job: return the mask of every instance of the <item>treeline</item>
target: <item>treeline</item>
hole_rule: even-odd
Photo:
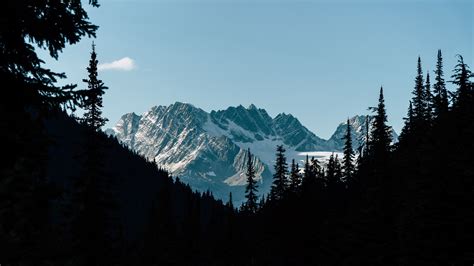
[[[369,130],[363,147],[352,147],[349,120],[345,138],[344,156],[340,161],[332,156],[324,168],[317,159],[306,160],[302,174],[298,169],[298,165],[293,161],[289,172],[282,146],[277,148],[274,182],[270,195],[257,211],[249,207],[255,204],[249,197],[240,214],[244,222],[243,232],[253,224],[251,242],[247,244],[248,265],[464,265],[474,262],[474,210],[474,157],[472,152],[474,148],[474,87],[470,79],[472,75],[462,56],[458,56],[458,61],[450,81],[455,87],[454,91],[447,91],[444,76],[442,53],[438,51],[434,85],[431,84],[429,73],[424,77],[419,57],[412,99],[409,104],[405,125],[398,143],[392,144],[387,118],[382,87],[380,91],[378,105],[370,109],[374,112],[373,123],[365,125]],[[354,149],[359,151],[355,159]]]

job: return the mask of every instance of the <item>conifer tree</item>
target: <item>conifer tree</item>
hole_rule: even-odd
[[[342,168],[342,166],[339,159],[337,154],[336,153],[335,160],[335,172],[336,180],[338,184],[339,186],[341,182],[343,177]]]
[[[93,132],[87,133],[83,153],[81,154],[84,159],[81,174],[74,184],[73,200],[72,204],[75,211],[72,218],[72,233],[74,237],[73,250],[80,253],[78,259],[84,263],[92,265],[104,263],[104,259],[103,252],[112,252],[116,226],[112,226],[113,217],[112,212],[115,206],[114,185],[110,176],[104,173],[104,152],[103,141],[100,134],[95,133],[104,125],[107,120],[101,116],[102,100],[102,96],[106,88],[101,80],[97,79],[97,68],[98,62],[94,44],[93,44],[90,63],[87,69],[89,74],[89,79],[83,79],[87,83],[89,88],[85,104],[86,112],[82,121],[85,126]]]
[[[245,191],[245,197],[247,200],[245,204],[245,210],[251,213],[255,213],[258,209],[257,202],[257,191],[258,193],[257,186],[257,182],[255,179],[255,171],[254,166],[252,160],[252,155],[250,151],[250,149],[248,149],[247,158],[247,169],[246,173],[247,177],[247,183]]]
[[[2,23],[0,30],[0,78],[4,84],[10,83],[14,95],[23,97],[9,97],[9,101],[13,100],[18,104],[34,105],[38,109],[63,106],[73,109],[82,102],[83,96],[82,91],[75,91],[76,85],[67,85],[60,87],[55,84],[58,80],[66,77],[65,73],[56,73],[44,67],[44,61],[38,56],[36,49],[46,49],[52,58],[57,60],[60,52],[69,44],[76,44],[84,37],[95,37],[98,27],[90,23],[88,15],[84,8],[81,0],[71,0],[66,2],[34,1],[10,1],[2,5],[0,12]],[[99,6],[96,0],[92,0],[88,3],[95,7]]]
[[[433,105],[432,100],[433,102],[433,97],[431,91],[431,85],[429,72],[427,72],[425,84],[425,93],[424,97],[425,101],[425,116],[424,114],[425,120],[429,123],[432,119],[433,109]]]
[[[272,200],[276,200],[277,201],[282,199],[287,191],[288,184],[287,179],[288,170],[285,153],[285,149],[282,145],[278,145],[277,148],[276,158],[276,162],[274,167],[275,173],[273,176],[273,183],[270,194]]]
[[[414,119],[414,124],[417,128],[422,124],[425,118],[426,110],[426,91],[424,86],[423,75],[420,56],[418,58],[417,71],[417,75],[415,79],[415,85],[413,93],[414,96],[412,101],[413,105]]]
[[[95,131],[99,131],[101,127],[105,125],[108,120],[102,117],[102,112],[101,108],[103,107],[102,101],[102,97],[105,92],[104,92],[107,88],[104,84],[98,77],[98,64],[97,55],[95,49],[95,44],[92,44],[92,49],[90,61],[87,70],[89,74],[89,78],[82,80],[89,85],[88,86],[87,97],[84,104],[85,113],[82,121],[86,126]]]
[[[290,192],[295,193],[297,193],[299,190],[302,180],[298,163],[295,163],[295,162],[294,158],[292,161],[290,173],[290,187],[289,185]]]
[[[303,180],[310,180],[308,179],[312,176],[311,169],[311,165],[309,160],[309,156],[307,154],[306,157],[304,168],[304,171]]]
[[[346,133],[343,139],[345,143],[344,144],[343,155],[344,153],[343,160],[343,167],[342,165],[344,172],[344,181],[349,183],[353,182],[353,176],[355,171],[355,167],[353,162],[354,158],[354,153],[352,145],[352,135],[350,123],[349,118],[347,121],[347,126]]]
[[[303,191],[307,191],[306,192],[310,189],[310,187],[314,185],[316,177],[316,173],[312,164],[312,161],[309,160],[309,156],[307,154],[304,166],[304,172],[302,178],[302,185]]]
[[[436,82],[433,86],[434,91],[433,100],[433,113],[435,117],[440,117],[447,113],[448,109],[448,96],[446,88],[445,81],[443,77],[444,73],[443,68],[443,62],[441,50],[438,50],[437,59],[436,69],[434,72],[436,76],[435,79]]]
[[[334,153],[332,153],[329,158],[326,170],[325,180],[325,184],[328,189],[332,192],[334,192],[339,188],[340,184],[340,180],[342,172],[341,171],[341,167],[338,158],[334,156]]]
[[[373,111],[377,114],[375,115],[371,134],[371,156],[374,156],[379,161],[386,160],[390,151],[390,145],[391,141],[390,130],[386,123],[387,121],[387,117],[385,107],[383,92],[383,88],[381,86],[379,97],[379,102],[377,107],[373,108]]]
[[[467,64],[465,64],[462,56],[458,54],[458,63],[455,68],[452,76],[453,80],[452,83],[458,86],[457,90],[454,94],[453,109],[459,112],[460,111],[465,113],[469,110],[472,110],[473,96],[473,90],[471,82],[470,83],[469,78],[473,76]]]
[[[403,118],[405,121],[405,122],[404,126],[400,135],[400,140],[405,140],[411,133],[413,126],[413,112],[412,103],[410,100],[409,105],[408,111],[407,113],[407,117]]]
[[[311,168],[313,172],[316,177],[320,177],[318,176],[320,175],[322,170],[323,170],[321,165],[319,161],[313,156],[311,159]]]
[[[362,158],[368,155],[370,150],[370,142],[371,142],[370,138],[370,134],[371,118],[369,115],[366,115],[365,122],[365,129],[364,131],[365,135],[363,143],[363,147],[360,147],[361,152],[361,156],[358,157],[361,158]]]

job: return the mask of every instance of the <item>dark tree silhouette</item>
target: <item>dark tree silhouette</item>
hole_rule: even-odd
[[[306,158],[304,166],[303,183],[307,183],[314,177],[314,173],[312,173],[311,165],[310,162],[309,157],[310,156],[306,155]]]
[[[418,57],[417,70],[417,74],[415,80],[415,86],[413,92],[413,97],[412,104],[413,102],[414,120],[414,125],[418,127],[422,125],[425,118],[426,110],[426,91],[424,85],[422,68],[421,63],[421,59],[422,58]]]
[[[341,186],[341,178],[342,174],[341,170],[341,166],[337,157],[337,154],[335,158],[334,154],[335,153],[331,154],[329,159],[328,162],[325,177],[325,184],[330,193],[334,193],[338,191],[338,190]]]
[[[90,62],[87,70],[89,74],[89,79],[83,79],[88,84],[89,92],[84,105],[86,112],[82,121],[90,133],[87,135],[82,156],[84,159],[83,166],[83,170],[80,177],[76,181],[73,196],[73,204],[74,208],[72,226],[73,235],[75,240],[73,244],[73,250],[79,252],[77,259],[86,265],[100,265],[105,263],[103,254],[110,254],[113,249],[114,238],[116,233],[114,225],[118,223],[112,221],[115,203],[114,186],[112,178],[104,172],[104,146],[103,142],[95,132],[98,132],[107,120],[101,116],[102,100],[102,96],[106,88],[101,80],[98,79],[97,67],[98,63],[95,45],[92,45],[92,50]]]
[[[283,199],[287,191],[288,186],[288,182],[287,178],[288,170],[285,153],[285,149],[282,144],[277,146],[276,161],[274,166],[275,172],[273,178],[273,183],[270,194],[271,201],[275,200],[277,201]]]
[[[427,72],[425,83],[425,120],[426,120],[428,124],[430,124],[432,120],[433,110],[433,98],[431,90],[431,85],[429,72]]]
[[[299,191],[302,181],[302,179],[298,163],[295,163],[295,161],[293,158],[290,171],[290,183],[289,188],[290,192],[295,193],[296,193]]]
[[[247,183],[245,191],[245,197],[247,200],[244,206],[243,206],[245,211],[247,211],[251,213],[255,213],[258,209],[257,200],[258,187],[255,174],[255,170],[252,159],[252,155],[250,151],[250,149],[248,149],[247,156],[247,168],[246,173],[247,179]]]
[[[407,117],[404,118],[405,124],[404,122],[404,127],[403,127],[399,138],[400,142],[405,142],[408,137],[412,134],[413,123],[414,119],[414,115],[413,110],[412,103],[410,100],[409,105],[409,107],[407,113]]]
[[[445,81],[443,77],[444,75],[443,66],[443,62],[441,50],[438,50],[437,59],[436,69],[434,72],[436,76],[435,78],[436,82],[433,86],[433,113],[435,117],[440,117],[447,113],[449,104]]]
[[[387,118],[385,107],[385,103],[383,93],[383,89],[381,86],[379,97],[379,102],[377,107],[373,108],[373,110],[376,114],[375,115],[371,132],[370,151],[371,156],[377,159],[377,163],[384,165],[387,161],[383,162],[389,157],[391,139],[390,130],[389,126],[386,124]]]
[[[348,183],[348,184],[353,183],[353,178],[355,170],[354,161],[353,163],[354,157],[354,151],[352,145],[352,135],[350,123],[349,118],[347,121],[347,126],[346,133],[343,139],[344,139],[343,160],[342,166],[344,173],[344,181]]]
[[[104,84],[98,77],[98,64],[97,55],[95,49],[95,44],[92,44],[92,49],[90,61],[87,70],[89,74],[88,79],[84,79],[83,82],[87,83],[88,87],[88,94],[86,99],[84,102],[84,108],[86,111],[82,120],[85,125],[93,130],[98,131],[103,127],[108,120],[102,116],[102,111],[101,109],[103,106],[102,96],[107,88]]]
[[[472,95],[472,85],[468,79],[473,76],[468,66],[464,62],[462,55],[458,55],[458,63],[455,68],[452,76],[453,80],[452,83],[458,86],[457,90],[454,94],[453,108],[462,112],[466,113],[470,110],[472,110],[472,105],[469,105],[473,102]]]
[[[35,46],[49,51],[50,56],[57,59],[60,52],[69,44],[78,43],[83,36],[94,37],[98,27],[90,23],[87,13],[84,9],[80,0],[73,0],[65,2],[56,2],[27,0],[28,1],[9,1],[1,8],[0,15],[2,22],[0,28],[0,74],[3,80],[9,80],[17,84],[13,93],[17,95],[23,95],[21,100],[23,104],[34,104],[38,107],[55,107],[61,105],[72,108],[81,103],[84,95],[81,91],[75,91],[75,85],[69,85],[62,87],[55,86],[57,79],[65,78],[65,73],[56,73],[42,66],[44,61],[39,58],[35,50]],[[97,1],[93,0],[88,2],[98,8]]]

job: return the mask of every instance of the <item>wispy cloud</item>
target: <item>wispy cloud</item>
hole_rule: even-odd
[[[99,71],[113,70],[126,71],[130,71],[136,68],[136,64],[135,64],[134,60],[128,57],[124,57],[124,58],[108,63],[99,64],[98,67]]]

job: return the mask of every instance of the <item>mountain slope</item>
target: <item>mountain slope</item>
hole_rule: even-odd
[[[99,133],[97,136],[102,144],[104,177],[109,178],[117,201],[117,208],[113,209],[119,220],[123,230],[123,236],[128,241],[135,241],[143,236],[148,225],[151,211],[165,188],[169,190],[170,199],[169,208],[174,211],[177,217],[185,216],[193,200],[199,201],[203,209],[219,203],[209,199],[201,199],[196,195],[192,196],[189,188],[180,182],[168,183],[168,173],[157,168],[154,164],[147,161],[142,157],[132,152],[113,139]],[[44,120],[45,133],[50,143],[47,156],[46,176],[56,189],[65,194],[52,201],[52,217],[61,217],[65,210],[64,203],[70,198],[69,194],[82,171],[83,163],[84,145],[88,136],[91,132],[63,113],[54,113]],[[134,127],[126,123],[122,125],[128,132],[133,132]],[[136,115],[129,115],[130,121],[138,121]],[[58,231],[63,229],[58,225]]]

